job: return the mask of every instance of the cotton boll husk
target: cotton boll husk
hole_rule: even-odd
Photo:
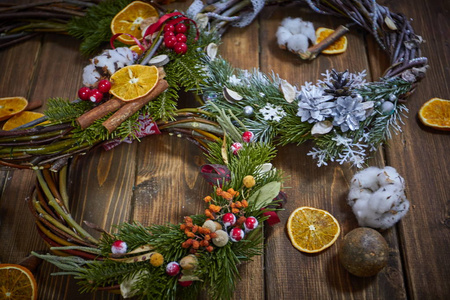
[[[369,167],[355,174],[351,182],[351,188],[362,188],[369,189],[373,191],[377,190],[379,187],[377,176],[380,172],[381,171],[379,168],[375,167]]]
[[[282,20],[281,25],[282,26],[288,30],[289,30],[289,32],[293,34],[297,34],[301,33],[302,22],[303,22],[301,18],[291,18],[289,17]]]
[[[305,35],[301,34],[293,34],[289,40],[288,39],[287,48],[291,51],[297,53],[304,53],[308,48],[308,39]]]
[[[83,81],[83,85],[86,86],[92,86],[96,84],[101,77],[101,75],[97,72],[96,67],[92,64],[88,64],[83,70],[83,77],[82,75]]]
[[[278,29],[276,34],[278,46],[283,49],[286,49],[286,45],[288,41],[291,37],[292,35],[289,31],[289,30],[284,27],[280,26]]]

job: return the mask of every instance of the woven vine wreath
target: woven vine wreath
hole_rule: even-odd
[[[389,56],[392,64],[378,82],[366,82],[363,73],[326,71],[316,85],[308,83],[298,89],[276,75],[268,76],[256,70],[252,72],[233,68],[217,54],[217,43],[228,25],[247,26],[265,5],[293,2],[289,1],[208,1],[208,6],[196,0],[185,14],[177,12],[163,12],[138,43],[143,52],[139,57],[126,47],[103,51],[85,68],[84,81],[86,85],[96,85],[98,80],[110,76],[100,64],[114,57],[118,57],[110,67],[116,71],[127,65],[144,64],[164,64],[164,68],[156,71],[160,79],[154,90],[150,101],[123,103],[114,98],[104,99],[99,103],[50,99],[45,114],[51,123],[8,132],[0,132],[0,163],[11,167],[36,169],[38,183],[28,205],[36,217],[38,232],[51,247],[54,255],[37,255],[61,268],[61,274],[69,274],[80,280],[81,292],[120,289],[124,298],[136,295],[149,299],[194,298],[205,288],[212,299],[228,299],[232,297],[239,275],[237,266],[262,252],[262,221],[276,219],[276,213],[285,195],[280,191],[283,177],[280,171],[272,168],[270,161],[275,155],[274,145],[312,141],[314,146],[309,154],[322,165],[330,161],[347,162],[358,167],[362,166],[367,155],[389,137],[391,130],[398,131],[402,113],[406,111],[404,101],[425,73],[428,61],[420,53],[421,38],[414,33],[407,18],[369,0],[359,1],[305,1],[314,12],[346,17],[372,34]],[[162,132],[182,134],[205,150],[209,164],[203,166],[201,172],[213,188],[213,192],[204,198],[207,207],[204,213],[184,218],[181,224],[143,226],[137,223],[118,225],[116,233],[109,233],[91,223],[86,225],[102,232],[101,240],[97,240],[71,218],[66,185],[71,158],[100,144],[109,149],[123,142]],[[83,38],[82,52],[92,53],[97,45],[88,36],[99,34],[101,26],[108,27],[112,18],[130,2],[124,1],[105,1],[90,8],[85,18],[76,18],[69,22],[68,30],[72,35]],[[186,23],[187,48],[175,52],[164,45],[162,36],[166,24],[176,25]],[[202,104],[200,108],[176,109],[179,89],[195,92]],[[315,56],[320,48],[316,46],[301,57]],[[116,34],[111,40],[111,45],[119,38]]]

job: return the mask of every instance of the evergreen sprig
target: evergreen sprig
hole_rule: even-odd
[[[48,106],[44,114],[49,118],[50,121],[58,121],[62,122],[67,121],[72,121],[83,114],[85,112],[93,108],[93,103],[89,101],[70,102],[69,100],[61,98],[51,98],[46,101]]]

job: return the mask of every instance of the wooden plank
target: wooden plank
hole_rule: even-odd
[[[109,229],[111,225],[124,220],[128,217],[127,207],[131,198],[130,193],[133,183],[129,179],[134,177],[133,164],[129,165],[133,161],[134,151],[130,151],[122,147],[107,153],[101,153],[99,149],[82,158],[74,170],[69,185],[72,191],[71,206],[71,213],[77,221],[87,220]],[[89,62],[78,53],[79,41],[67,36],[54,35],[45,36],[35,81],[30,94],[33,99],[45,100],[51,97],[61,97],[69,99],[74,99],[81,84],[82,69]],[[50,273],[58,271],[55,267],[45,263],[41,267],[37,274],[38,282],[44,282],[45,288],[41,289],[39,297],[43,299],[62,299],[66,297],[73,299],[87,298],[79,293],[75,280],[70,279],[66,276],[51,277]],[[99,297],[113,299],[117,296],[102,292],[89,294],[89,298],[93,299]],[[111,173],[110,170],[115,168],[124,171]],[[30,186],[34,185],[34,180],[27,182]]]
[[[322,298],[343,299],[354,298],[375,299],[386,298],[393,294],[399,299],[405,298],[405,288],[403,284],[402,273],[395,229],[384,234],[391,248],[389,267],[385,269],[376,277],[368,279],[362,279],[351,275],[342,268],[337,257],[339,243],[347,232],[357,227],[357,222],[350,208],[346,203],[349,182],[355,171],[346,165],[343,166],[333,163],[319,169],[307,154],[312,144],[299,146],[290,145],[279,149],[274,165],[283,170],[290,178],[286,185],[294,188],[286,190],[289,200],[284,211],[280,212],[281,223],[269,229],[265,263],[267,299],[318,299]],[[264,21],[261,25],[261,58],[263,71],[268,72],[273,70],[285,79],[300,86],[306,81],[315,82],[326,69],[334,68],[339,71],[347,69],[353,72],[358,72],[368,68],[364,43],[359,31],[353,30],[347,35],[349,46],[345,53],[335,56],[321,55],[313,62],[304,62],[292,54],[276,47],[275,33],[283,17],[301,17],[305,20],[313,21],[315,27],[336,28],[342,20],[332,19],[302,10],[294,5],[276,10],[267,8],[261,17]],[[291,212],[299,206],[311,206],[327,210],[335,216],[341,225],[341,235],[335,245],[321,253],[315,255],[303,254],[292,247],[284,227]],[[382,167],[381,153],[377,153],[376,158],[368,163]]]
[[[396,168],[405,179],[407,191],[407,197],[411,203],[411,208],[406,216],[399,224],[399,234],[402,245],[402,255],[407,276],[408,296],[412,299],[447,299],[450,295],[450,287],[448,282],[442,282],[442,278],[447,278],[450,270],[450,261],[446,250],[450,239],[450,212],[449,208],[450,192],[448,186],[450,175],[450,162],[448,158],[448,152],[450,141],[448,133],[430,129],[422,125],[418,119],[417,114],[422,104],[431,98],[438,97],[449,99],[450,91],[448,83],[450,76],[450,54],[448,50],[448,37],[450,33],[450,25],[448,21],[449,1],[431,1],[393,2],[388,6],[392,12],[403,12],[407,17],[412,18],[412,25],[416,34],[421,35],[426,41],[421,47],[424,56],[428,57],[430,66],[425,78],[418,86],[415,92],[408,100],[409,113],[401,134],[392,140],[386,150],[387,163]],[[372,68],[377,69],[377,64],[373,61]]]

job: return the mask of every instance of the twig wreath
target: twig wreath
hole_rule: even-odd
[[[196,298],[201,289],[206,289],[210,297],[216,299],[231,299],[239,276],[238,265],[261,253],[263,240],[262,227],[264,221],[276,222],[276,211],[285,197],[281,190],[283,174],[272,167],[270,161],[275,155],[274,144],[302,143],[310,140],[315,144],[308,155],[316,159],[320,167],[329,161],[348,162],[357,167],[363,166],[367,154],[391,136],[391,131],[400,131],[401,115],[408,110],[403,103],[427,70],[427,59],[420,54],[421,37],[415,34],[408,19],[371,0],[356,1],[306,0],[313,12],[346,17],[372,34],[380,46],[389,54],[391,65],[378,82],[365,82],[365,73],[326,71],[316,84],[306,83],[298,89],[275,74],[268,76],[256,70],[251,72],[234,68],[216,53],[221,35],[229,25],[242,27],[248,25],[264,6],[295,1],[208,1],[207,5],[195,0],[186,13],[164,12],[144,30],[143,39],[128,35],[142,51],[141,56],[125,47],[114,48],[121,34],[111,35],[110,22],[130,1],[104,1],[87,9],[86,16],[73,18],[67,25],[68,33],[84,39],[81,49],[83,53],[92,54],[102,41],[111,41],[112,48],[93,58],[84,71],[83,80],[86,88],[79,91],[79,99],[71,102],[57,98],[49,100],[45,116],[52,122],[47,125],[30,124],[19,130],[0,132],[0,163],[11,167],[36,169],[38,183],[28,203],[37,221],[38,232],[51,247],[54,255],[37,255],[56,265],[63,270],[60,274],[74,275],[80,282],[82,293],[101,289],[120,289],[124,298],[136,295],[149,299]],[[86,225],[103,233],[99,241],[73,220],[68,209],[70,200],[66,190],[69,159],[100,144],[109,149],[119,144],[162,132],[181,134],[196,143],[205,151],[209,164],[202,166],[202,174],[213,187],[213,192],[204,198],[207,207],[203,213],[185,217],[182,224],[144,226],[138,223],[117,225],[117,233],[110,233],[92,224]],[[138,72],[139,64],[155,78],[155,87],[143,97],[128,102],[107,93],[118,71]],[[179,89],[194,92],[202,104],[200,108],[176,109]],[[314,46],[306,57],[315,56],[322,46]],[[169,36],[182,34],[180,46]]]

